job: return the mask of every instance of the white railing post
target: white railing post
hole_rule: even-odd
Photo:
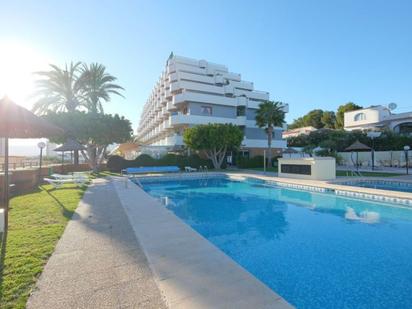
[[[264,169],[264,174],[266,174],[266,150],[264,150],[263,153],[263,157],[264,163],[263,161]]]

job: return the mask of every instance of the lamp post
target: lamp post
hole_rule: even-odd
[[[372,170],[374,170],[375,154],[375,152],[374,139],[380,136],[381,134],[381,132],[375,131],[369,131],[367,134],[368,137],[372,139],[372,149],[371,154],[372,158]]]
[[[408,175],[409,173],[408,154],[409,149],[410,151],[410,146],[406,146],[408,145],[404,146],[405,157],[406,165],[406,174]]]
[[[42,158],[43,150],[46,146],[46,144],[44,142],[40,142],[36,145],[38,146],[40,150],[39,163],[39,172],[38,179],[39,177],[39,182],[41,182],[42,170]]]

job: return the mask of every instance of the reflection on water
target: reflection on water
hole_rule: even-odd
[[[209,237],[225,237],[227,241],[236,241],[240,240],[239,236],[252,232],[256,234],[254,239],[259,236],[265,239],[274,239],[279,237],[285,233],[288,224],[285,217],[285,212],[287,208],[286,204],[266,199],[257,199],[256,197],[240,196],[234,194],[191,192],[174,192],[173,197],[174,203],[169,203],[167,207],[197,230],[207,233]]]
[[[267,186],[258,181],[241,181],[211,180],[201,182],[188,181],[160,183],[145,185],[145,190],[162,201],[165,206],[238,263],[295,306],[299,308],[412,308],[412,268],[411,264],[412,240],[412,209],[393,207],[372,201],[360,200],[334,195]]]
[[[348,207],[346,212],[345,215],[345,219],[354,221],[358,221],[369,224],[374,224],[379,223],[380,219],[380,215],[378,212],[370,211],[362,211],[359,216],[356,213],[354,209],[350,207]]]

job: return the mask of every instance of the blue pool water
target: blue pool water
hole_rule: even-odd
[[[403,182],[389,181],[373,180],[370,180],[366,181],[351,181],[347,183],[344,183],[347,185],[363,187],[376,189],[387,190],[406,192],[412,192],[412,184]]]
[[[412,209],[393,207],[388,205],[336,196],[331,193],[315,193],[277,187],[270,187],[258,180],[232,181],[224,179],[210,179],[206,181],[179,181],[143,184],[145,190],[154,197],[168,197],[168,208],[198,232],[293,305],[299,308],[412,308]]]

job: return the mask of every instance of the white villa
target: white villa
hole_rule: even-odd
[[[259,154],[267,147],[267,139],[265,131],[257,127],[255,121],[255,113],[260,103],[269,99],[269,93],[255,90],[252,82],[242,80],[240,74],[230,72],[226,66],[209,62],[205,60],[197,60],[171,54],[161,75],[144,107],[137,132],[137,138],[142,145],[179,147],[183,146],[183,139],[182,135],[185,128],[201,124],[214,123],[231,123],[242,128],[245,136],[242,145],[242,150],[252,155]],[[274,148],[279,150],[286,147],[286,141],[282,139],[283,127],[279,127],[274,130],[272,144]],[[284,110],[288,113],[288,106],[284,105]]]
[[[344,113],[344,129],[349,131],[356,130],[362,130],[388,128],[396,132],[397,133],[408,134],[412,133],[412,112],[399,113],[399,114],[392,113],[391,109],[385,106],[379,105],[361,109]]]

